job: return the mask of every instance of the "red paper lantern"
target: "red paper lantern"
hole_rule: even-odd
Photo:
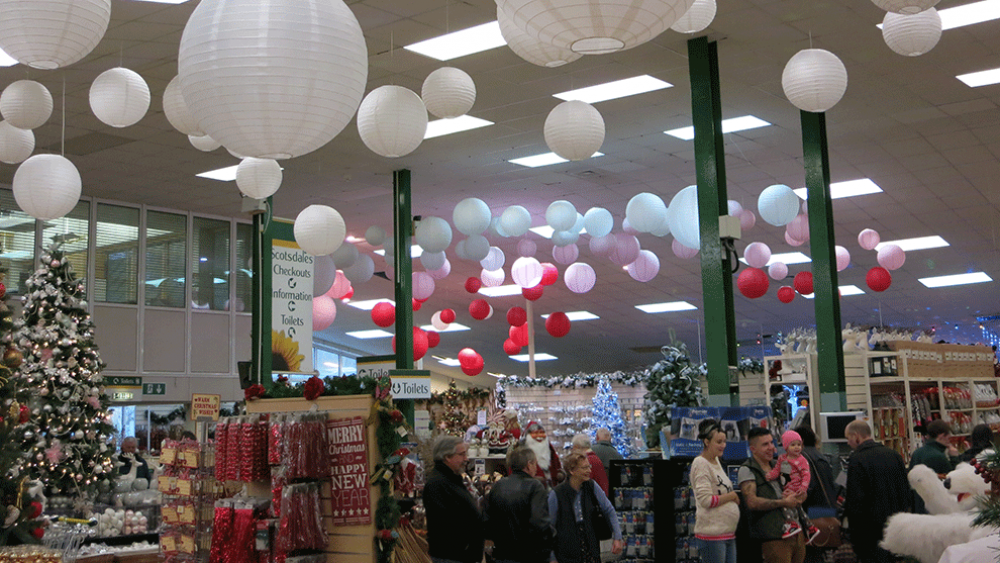
[[[484,363],[480,357],[480,361],[476,363],[467,365],[462,365],[461,369],[466,375],[471,376],[475,376],[481,373],[484,367]]]
[[[524,325],[509,328],[509,337],[514,343],[520,347],[527,346],[529,341],[528,332],[528,326],[526,322]]]
[[[763,270],[756,268],[746,268],[739,275],[737,281],[738,288],[742,295],[750,299],[756,299],[766,294],[769,287],[769,282],[767,274]]]
[[[393,325],[395,321],[395,308],[392,303],[384,302],[380,302],[375,305],[371,311],[371,316],[374,323],[380,327],[388,327]]]
[[[474,277],[468,277],[465,283],[465,290],[469,293],[477,293],[482,286],[482,282],[478,278]]]
[[[514,355],[519,354],[521,350],[521,346],[520,346],[511,339],[509,338],[504,341],[503,346],[504,352],[508,355]]]
[[[429,348],[433,348],[437,347],[440,342],[440,333],[433,331],[426,331],[426,334]]]
[[[796,291],[803,295],[808,295],[814,292],[813,276],[811,272],[805,271],[797,273],[793,280],[793,285]]]
[[[795,291],[792,287],[788,286],[783,286],[778,289],[777,295],[779,300],[783,303],[790,303],[794,300],[795,296]]]
[[[472,317],[477,320],[484,320],[490,315],[490,306],[484,299],[476,299],[470,303],[469,312]]]
[[[415,361],[421,359],[427,353],[429,346],[429,341],[427,333],[418,327],[413,327],[413,358]],[[394,354],[396,351],[396,337],[393,335],[392,342],[392,347]]]
[[[527,320],[526,312],[523,308],[516,306],[508,310],[507,315],[507,321],[512,326],[520,326],[525,324]]]
[[[341,301],[345,302],[349,301],[354,295],[354,291],[353,287],[351,287],[348,292],[348,293],[341,297]]]
[[[866,276],[866,282],[869,288],[876,292],[880,292],[884,291],[890,287],[892,281],[891,274],[885,268],[877,266],[870,269]]]
[[[522,288],[522,295],[527,299],[531,301],[536,301],[542,296],[543,292],[543,287],[540,283],[539,285],[531,288]]]
[[[569,333],[571,325],[571,323],[566,314],[562,312],[553,312],[546,320],[545,326],[550,335],[557,337],[562,337]]]
[[[479,355],[474,349],[470,348],[463,348],[458,354],[458,359],[461,365],[471,365],[475,363],[476,359]]]
[[[456,318],[456,312],[452,309],[445,309],[440,312],[439,318],[443,322],[449,324],[455,322]]]
[[[557,282],[559,277],[557,267],[550,263],[542,263],[543,271],[542,279],[539,285],[546,286],[552,285]]]
[[[412,310],[414,311],[418,311],[421,309],[422,305],[423,302],[414,298],[410,301],[412,302]]]

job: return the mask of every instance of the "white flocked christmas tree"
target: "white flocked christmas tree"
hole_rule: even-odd
[[[612,437],[612,444],[624,458],[629,458],[634,453],[631,441],[627,434],[625,423],[622,417],[618,394],[614,392],[607,378],[602,378],[598,385],[596,394],[593,400],[594,407],[592,439],[597,428],[606,428],[610,430]]]

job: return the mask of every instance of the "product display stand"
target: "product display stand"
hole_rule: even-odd
[[[159,478],[157,486],[163,495],[161,511],[160,547],[166,563],[208,562],[213,522],[213,502],[224,495],[223,485],[214,478],[214,448],[211,444],[199,443],[189,439],[179,442],[168,440],[163,445],[159,461],[164,467],[164,473]]]
[[[610,499],[616,511],[625,546],[619,563],[646,563],[681,560],[674,557],[674,531],[672,527],[674,513],[671,496],[673,484],[680,481],[684,467],[689,466],[690,460],[639,459],[635,460],[612,460],[608,472],[610,487]]]

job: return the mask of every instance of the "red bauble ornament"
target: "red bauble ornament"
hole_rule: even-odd
[[[433,331],[426,331],[426,334],[429,348],[433,348],[437,347],[440,342],[440,333]]]
[[[475,362],[475,358],[479,356],[477,352],[471,348],[463,348],[458,354],[458,359],[461,365],[473,365]]]
[[[490,306],[484,299],[476,299],[470,303],[469,308],[470,316],[477,320],[483,320],[490,314]]]
[[[418,327],[413,327],[413,359],[418,360],[424,357],[429,347],[429,342],[427,333]],[[396,351],[396,338],[394,335],[392,341],[392,347],[394,354]]]
[[[543,294],[543,287],[540,283],[539,285],[531,288],[522,288],[522,294],[527,300],[534,301],[538,300]]]
[[[6,294],[6,288],[4,284],[0,282],[0,299],[4,298]]]
[[[39,527],[32,530],[31,533],[32,536],[37,539],[42,539],[45,533],[43,528]]]
[[[351,287],[348,292],[341,297],[341,300],[345,302],[350,300],[354,295],[354,291],[353,287]]]
[[[803,295],[808,295],[814,293],[813,276],[811,272],[805,271],[797,273],[793,280],[793,286],[797,292]]]
[[[571,325],[571,323],[566,314],[562,312],[553,312],[546,320],[545,326],[550,335],[557,337],[562,337],[569,333]]]
[[[523,308],[516,306],[509,309],[507,313],[507,321],[512,326],[520,326],[525,324],[527,320],[526,312]]]
[[[514,355],[519,354],[521,350],[521,346],[519,346],[511,339],[509,338],[504,341],[503,346],[504,352],[508,355]]]
[[[403,421],[404,417],[401,411],[397,409],[393,409],[395,410],[390,411],[389,416],[391,421],[395,423],[399,423]]]
[[[313,401],[321,395],[325,387],[323,382],[318,376],[313,376],[304,383],[304,396],[306,400]]]
[[[449,324],[455,322],[456,318],[456,312],[452,309],[445,309],[440,312],[439,318],[443,322]]]
[[[26,516],[30,519],[35,519],[42,515],[43,507],[40,502],[32,502],[29,506]]]
[[[412,301],[412,310],[414,311],[418,311],[421,309],[422,305],[423,302],[413,298]]]
[[[482,286],[482,282],[478,278],[474,277],[469,277],[465,283],[465,290],[469,293],[477,293]]]
[[[790,303],[794,300],[795,296],[795,291],[792,287],[788,286],[783,286],[778,289],[777,295],[779,300],[783,303]]]
[[[876,292],[880,292],[884,291],[890,287],[892,280],[891,274],[884,268],[878,266],[870,269],[866,276],[866,282],[869,288]]]
[[[392,541],[392,531],[388,529],[383,529],[378,532],[377,536],[379,540],[386,541]]]
[[[737,282],[738,288],[741,294],[748,298],[753,299],[759,298],[767,293],[769,286],[769,280],[767,275],[763,270],[751,267],[743,270],[738,277]]]
[[[558,280],[558,269],[552,263],[542,263],[543,271],[542,279],[539,285],[548,286],[555,284]]]
[[[30,412],[29,408],[25,405],[21,405],[19,411],[19,424],[23,424],[28,422],[30,418]]]
[[[392,303],[384,302],[380,302],[375,305],[371,311],[371,316],[373,321],[377,326],[385,328],[393,325],[395,321],[395,308]]]
[[[509,337],[514,343],[520,347],[528,346],[528,326],[526,322],[525,324],[518,327],[510,327],[509,332]]]

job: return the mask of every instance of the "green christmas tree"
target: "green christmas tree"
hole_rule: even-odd
[[[613,445],[623,457],[628,458],[634,454],[634,449],[630,440],[627,435],[625,423],[622,417],[618,394],[614,392],[607,378],[603,376],[598,385],[597,392],[593,400],[594,409],[593,418],[593,425],[594,431],[591,435],[592,439],[598,428],[607,428],[611,431]]]
[[[468,426],[467,421],[467,416],[463,411],[460,394],[453,379],[449,384],[448,388],[443,394],[443,412],[439,424],[440,428],[444,433],[456,436],[464,436]]]
[[[672,407],[695,407],[703,405],[703,397],[699,379],[706,374],[704,367],[692,364],[685,345],[673,339],[671,334],[671,345],[660,348],[664,358],[649,368],[644,375],[645,384],[647,391],[644,398],[647,445],[652,448],[659,444],[659,430],[670,424]]]
[[[26,281],[23,316],[15,324],[14,345],[23,352],[23,361],[16,375],[17,400],[28,407],[30,415],[22,426],[26,459],[23,472],[33,479],[40,479],[49,493],[71,494],[74,490],[81,499],[99,486],[103,491],[109,486],[113,471],[111,438],[115,428],[109,424],[108,401],[100,371],[103,367],[94,339],[94,325],[86,308],[83,284],[77,280],[68,261],[57,243],[41,253],[41,267]]]

